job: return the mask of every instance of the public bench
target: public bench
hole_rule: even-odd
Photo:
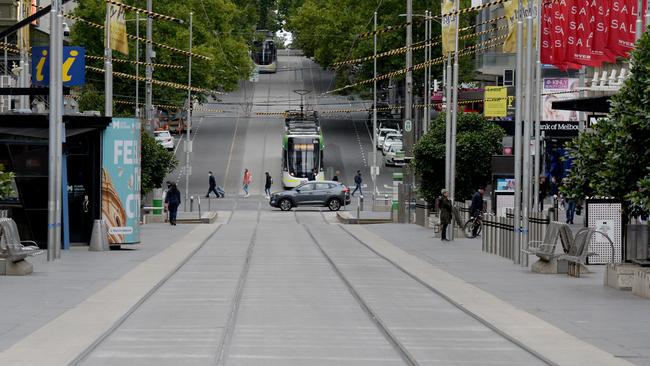
[[[586,264],[587,258],[596,254],[589,251],[589,243],[596,230],[588,227],[589,228],[583,228],[578,231],[573,239],[568,251],[566,254],[562,254],[558,256],[558,260],[565,260],[569,262],[568,272],[569,276],[580,277],[581,271],[581,267]]]
[[[547,226],[543,241],[529,241],[526,247],[522,247],[521,252],[528,254],[535,255],[541,260],[545,262],[550,262],[558,257],[559,253],[556,253],[557,240],[560,236],[560,232],[569,225],[554,221]]]
[[[33,241],[21,241],[15,221],[10,218],[0,218],[0,259],[4,259],[8,265],[19,269],[13,272],[17,274],[26,274],[31,273],[32,269],[31,264],[29,264],[24,260],[30,256],[34,256],[44,253]],[[23,243],[30,243],[34,245],[23,245]]]

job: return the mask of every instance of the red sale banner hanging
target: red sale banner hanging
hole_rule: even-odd
[[[638,10],[638,0],[610,0],[609,9],[609,24],[608,47],[612,52],[619,56],[628,57],[630,51],[634,48],[636,31],[636,23]],[[642,10],[646,8],[646,0],[643,0]]]

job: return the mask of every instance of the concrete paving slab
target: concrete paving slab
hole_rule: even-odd
[[[180,239],[155,255],[145,260],[123,275],[113,280],[80,303],[64,312],[53,320],[12,345],[0,354],[0,365],[67,365],[87,349],[113,326],[166,277],[170,274],[214,233],[219,225],[199,225],[185,235]]]
[[[412,225],[394,225],[375,225],[367,228],[401,248],[490,293],[562,329],[567,332],[619,357],[639,365],[650,365],[650,348],[637,346],[650,338],[650,320],[646,315],[650,310],[648,300],[638,298],[630,293],[603,286],[604,269],[602,265],[590,266],[590,272],[578,279],[562,275],[542,275],[531,272],[529,268],[514,265],[511,261],[481,252],[480,240],[462,239],[446,244],[432,237],[432,231]]]
[[[525,311],[447,272],[432,264],[406,252],[363,227],[349,226],[345,229],[370,248],[399,266],[402,270],[435,289],[452,301],[492,326],[496,329],[549,360],[560,365],[632,365],[629,362],[600,349]]]

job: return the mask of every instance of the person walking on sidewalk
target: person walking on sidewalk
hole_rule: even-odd
[[[252,181],[252,173],[246,168],[245,170],[244,168],[243,183],[243,190],[245,194],[245,198],[250,196],[249,191],[249,186]]]
[[[440,215],[441,235],[441,241],[450,241],[447,237],[447,230],[448,226],[451,222],[452,218],[452,205],[449,199],[449,194],[447,189],[443,189],[441,192],[442,196],[439,202]]]
[[[539,186],[539,212],[543,212],[544,208],[544,201],[548,194],[549,186],[544,175],[540,177]]]
[[[355,186],[355,188],[352,193],[352,197],[357,191],[358,190],[359,191],[361,196],[363,196],[362,187],[362,181],[363,183],[362,175],[360,170],[357,170],[357,173],[354,178]]]
[[[335,174],[332,179],[332,181],[334,181],[338,182],[339,180],[340,171],[337,170],[335,173]]]
[[[265,172],[265,195],[267,199],[270,199],[271,192],[271,188],[273,183],[272,177],[270,176],[269,172]]]
[[[212,171],[209,171],[209,188],[207,193],[205,197],[208,198],[209,198],[211,192],[213,192],[217,197],[218,198],[220,197],[220,193],[217,191],[216,184],[216,180],[213,175]]]
[[[177,215],[177,211],[181,201],[181,197],[180,192],[177,187],[176,183],[170,182],[169,189],[165,197],[165,206],[169,214],[169,222],[171,226],[176,226]]]

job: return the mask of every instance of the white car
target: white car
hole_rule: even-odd
[[[154,135],[156,142],[165,148],[169,150],[173,150],[175,146],[174,136],[171,136],[170,132],[166,130],[160,130],[158,131],[154,131]]]
[[[384,139],[382,149],[382,154],[385,155],[388,151],[391,145],[396,144],[402,145],[402,134],[398,133],[388,133]]]
[[[402,153],[402,148],[403,148],[401,143],[396,143],[391,145],[385,155],[384,162],[386,166],[401,166],[405,165],[403,151]]]
[[[378,131],[376,141],[377,139],[377,144],[376,148],[380,150],[382,149],[384,140],[387,134],[393,133],[397,133],[399,132],[395,129],[391,128],[379,128]]]

